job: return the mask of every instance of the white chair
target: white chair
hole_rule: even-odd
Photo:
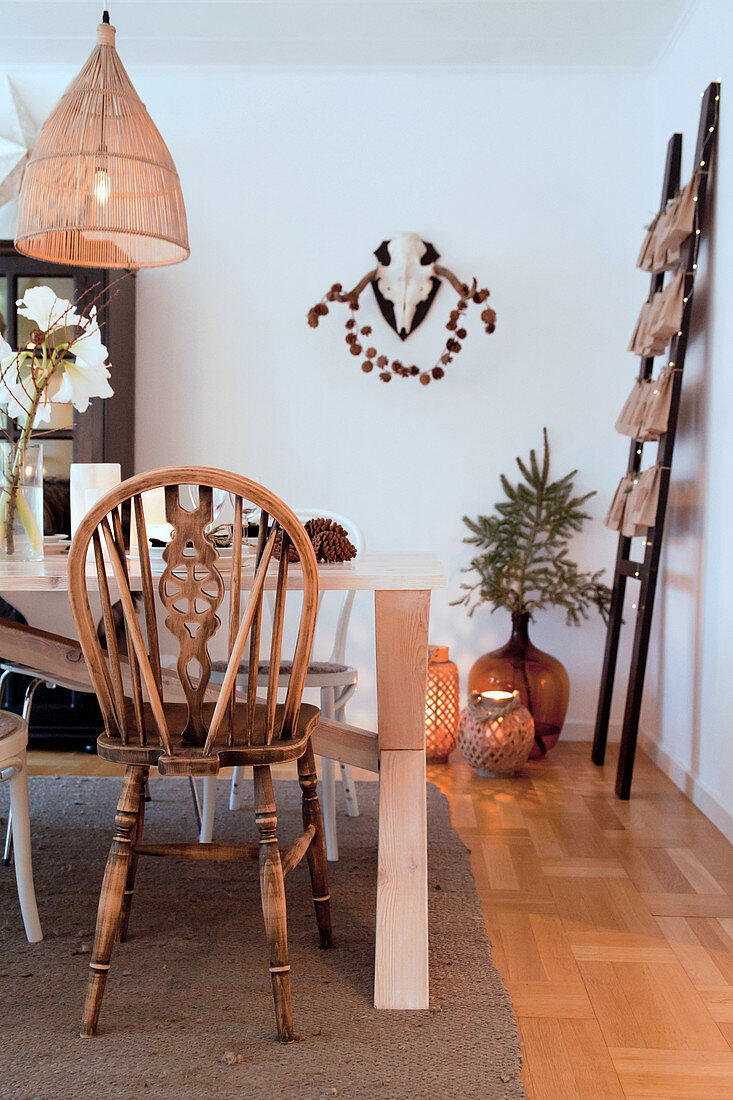
[[[28,738],[28,727],[24,719],[10,712],[0,711],[0,780],[9,781],[14,849],[15,872],[22,916],[28,941],[33,943],[42,940],[42,932],[36,904],[32,870],[30,826],[26,754]]]
[[[344,721],[346,704],[356,689],[359,671],[345,663],[346,642],[355,592],[343,592],[331,654],[327,661],[310,661],[305,682],[305,689],[313,688],[320,689],[320,709],[324,717]],[[322,757],[322,807],[328,861],[339,860],[336,821],[335,761]],[[314,517],[330,518],[344,527],[358,554],[364,550],[365,540],[361,529],[351,520],[337,513],[321,509],[294,509],[302,523]],[[202,842],[210,842],[213,835],[216,777],[205,779],[200,838]],[[340,766],[348,816],[359,816],[359,810],[351,765],[341,763]],[[230,793],[229,808],[235,810],[240,808],[243,782],[243,768],[237,767],[234,771]],[[258,670],[258,684],[267,685],[268,662],[262,661]],[[286,662],[281,662],[280,687],[287,687],[288,673]],[[245,682],[248,672],[247,667],[244,663],[241,668]],[[319,600],[319,619],[324,596],[321,592]],[[216,670],[211,679],[216,679]]]
[[[86,694],[94,694],[89,688],[72,679],[63,679],[56,676],[46,675],[41,668],[17,662],[0,659],[0,701],[2,701],[8,679],[16,675],[29,679],[25,689],[22,710],[22,718],[26,725],[30,725],[30,717],[36,691],[42,684],[51,689],[59,687]],[[11,804],[6,832],[2,863],[6,866],[10,864],[13,845],[13,812]],[[54,640],[67,643],[67,651],[69,646],[79,647],[77,643],[69,639],[63,639],[57,636]],[[22,631],[25,624],[16,624],[15,630]],[[82,660],[80,649],[78,658]],[[47,639],[54,636],[46,635]],[[32,645],[32,637],[29,644]]]

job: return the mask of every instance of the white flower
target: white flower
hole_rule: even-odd
[[[92,397],[112,397],[114,393],[108,381],[110,373],[104,364],[90,365],[77,358],[75,363],[65,361],[62,381],[52,400],[56,402],[71,402],[78,411],[85,412]]]
[[[92,307],[89,319],[80,317],[79,322],[82,327],[82,332],[69,344],[69,351],[75,355],[76,359],[88,367],[98,367],[105,363],[108,355],[107,348],[102,344],[100,330],[96,320],[96,307]]]
[[[36,323],[44,334],[63,328],[80,326],[79,334],[68,343],[64,341],[56,348],[50,348],[45,340],[37,349],[30,348],[15,352],[0,338],[0,404],[6,405],[8,415],[15,419],[25,419],[36,401],[34,424],[50,421],[52,403],[72,403],[79,412],[87,410],[91,398],[114,396],[109,381],[110,373],[106,363],[108,352],[102,341],[95,307],[91,308],[89,318],[78,314],[69,301],[57,297],[49,286],[31,287],[18,302],[18,313]]]
[[[27,362],[24,356],[13,351],[3,340],[0,344],[0,404],[6,405],[8,416],[14,419],[26,417],[36,393],[36,388]],[[50,417],[50,407],[46,402],[40,402],[34,419],[39,422],[49,421]]]
[[[50,287],[46,286],[30,287],[25,293],[23,298],[16,302],[18,314],[35,321],[41,331],[49,332],[59,328],[77,325],[82,319],[75,311],[71,302],[58,297]]]

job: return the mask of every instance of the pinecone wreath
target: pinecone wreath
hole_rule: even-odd
[[[349,539],[347,532],[342,526],[330,518],[316,517],[307,521],[304,526],[314,548],[317,561],[329,563],[341,562],[350,560],[356,556],[356,549]],[[273,554],[278,561],[281,555],[282,539],[282,532],[277,533]],[[299,561],[299,555],[291,544],[288,549],[288,561],[293,562]]]

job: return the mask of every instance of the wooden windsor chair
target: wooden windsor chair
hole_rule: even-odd
[[[81,1035],[95,1034],[115,937],[126,938],[139,855],[225,860],[258,859],[279,1041],[293,1041],[284,878],[307,855],[321,947],[332,945],[323,824],[317,793],[311,734],[319,719],[319,709],[301,702],[317,613],[319,576],[311,543],[294,513],[270,491],[244,477],[214,469],[174,466],[133,477],[106,495],[82,520],[69,554],[69,594],[79,636],[106,725],[98,740],[99,755],[128,765],[115,818],[115,831],[102,885]],[[212,776],[228,764],[253,766],[255,814],[260,844],[143,844],[144,786],[151,766],[162,775]],[[211,661],[207,646],[222,623],[217,614],[226,592],[218,550],[206,531],[212,520],[212,490],[221,489],[234,496],[235,531],[242,531],[242,499],[255,502],[263,512],[251,584],[242,610],[242,539],[235,539],[232,549],[228,641],[229,659],[221,685],[210,685]],[[177,680],[181,691],[171,692],[161,668],[153,577],[141,493],[164,487],[167,519],[174,531],[165,549],[158,593],[167,614],[165,625],[178,644]],[[292,542],[300,557],[303,597],[286,698],[276,702],[287,590],[288,554],[281,552],[276,577],[268,573],[277,539],[285,551]],[[295,759],[303,798],[303,833],[281,854],[277,839],[277,820],[270,766]],[[239,694],[235,677],[246,647],[252,667],[257,668],[261,642],[262,603],[267,575],[268,588],[275,583],[274,616],[269,645],[270,675],[264,700],[258,697],[255,676]],[[134,605],[123,534],[128,505],[136,528],[145,636]],[[128,660],[120,659],[112,618],[112,598],[120,598],[124,614]],[[106,648],[100,643],[90,605],[89,589],[98,586],[105,626]],[[194,507],[182,506],[180,486],[197,487]]]

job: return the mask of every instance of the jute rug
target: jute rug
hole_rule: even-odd
[[[360,784],[361,817],[339,819],[340,863],[329,865],[336,948],[319,951],[306,866],[288,876],[288,910],[295,1023],[301,1041],[284,1047],[277,1043],[255,864],[204,864],[147,858],[140,861],[128,942],[115,950],[97,1038],[80,1040],[78,1030],[97,901],[120,784],[119,780],[45,777],[31,780],[35,880],[45,941],[31,946],[24,940],[11,869],[0,868],[0,1095],[3,1100],[124,1100],[134,1097],[206,1100],[343,1097],[349,1100],[404,1100],[421,1097],[512,1100],[525,1096],[519,1077],[519,1046],[510,1001],[492,962],[466,850],[451,827],[445,798],[429,786],[431,1008],[423,1012],[377,1012],[372,1005],[376,863],[376,784]],[[195,839],[192,808],[186,781],[153,778],[146,820],[146,840]],[[225,809],[225,783],[220,783],[216,838],[256,839],[250,801],[238,814]],[[281,842],[299,831],[299,789],[293,781],[276,782]]]

